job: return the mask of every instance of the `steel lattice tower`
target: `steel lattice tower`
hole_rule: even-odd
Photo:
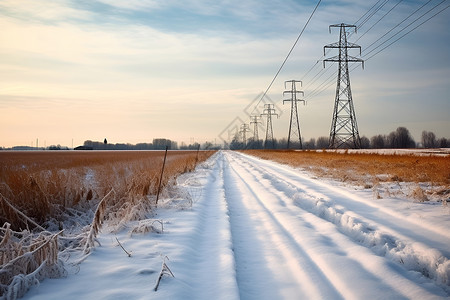
[[[264,109],[262,114],[260,115],[263,116],[263,115],[267,116],[266,137],[264,144],[265,149],[269,148],[273,149],[275,148],[273,136],[272,120],[272,116],[274,115],[278,116],[279,115],[275,113],[274,104],[264,104]]]
[[[250,132],[249,125],[247,124],[241,124],[240,133],[241,133],[243,138],[243,143],[245,149],[247,143],[246,142],[246,132]]]
[[[283,93],[283,97],[286,93],[290,94],[291,98],[283,100],[283,105],[286,101],[291,102],[291,112],[289,129],[287,145],[288,150],[292,145],[294,149],[295,148],[302,149],[302,145],[300,129],[300,124],[298,115],[297,102],[302,101],[305,103],[305,100],[297,99],[297,94],[305,95],[303,91],[298,91],[295,84],[300,83],[300,87],[303,82],[295,80],[290,80],[285,82],[285,89],[287,88],[286,86],[289,82],[291,85],[290,90],[285,90]],[[298,144],[296,143],[298,139]]]
[[[259,139],[258,134],[258,124],[262,123],[259,121],[260,117],[260,116],[253,115],[249,118],[251,118],[250,126],[252,124],[254,124],[253,132],[253,136],[254,142],[258,142]]]
[[[326,62],[338,62],[338,72],[336,92],[334,109],[332,123],[330,133],[329,148],[361,148],[361,144],[357,124],[350,85],[350,80],[348,66],[348,62],[361,62],[364,68],[364,60],[348,55],[348,48],[359,48],[361,55],[361,47],[347,41],[347,33],[346,28],[352,28],[356,31],[356,26],[342,23],[328,26],[331,34],[331,27],[340,27],[340,38],[338,42],[324,46],[324,56],[326,48],[335,48],[339,49],[339,55],[324,60],[324,67]]]

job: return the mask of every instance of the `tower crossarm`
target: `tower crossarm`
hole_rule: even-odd
[[[287,90],[283,92],[283,96],[287,93],[292,95],[293,94],[302,94],[304,97],[304,92],[302,91],[297,91]]]
[[[293,84],[295,88],[296,84],[296,83],[300,83],[300,88],[302,85],[302,81],[298,80],[288,80],[284,82],[284,86],[286,90],[287,88],[287,83],[290,83],[291,84],[291,88]]]
[[[251,116],[251,120],[250,124],[256,124],[261,123],[259,120],[260,116],[253,115]]]
[[[338,28],[342,27],[347,28],[354,28],[355,34],[357,31],[357,26],[355,25],[353,25],[342,23],[338,24],[329,25],[329,31],[331,34],[331,28]]]
[[[343,44],[340,43],[342,42],[334,42],[336,43],[329,44],[324,46],[324,56],[325,54],[326,49],[333,48],[356,48],[360,50],[360,56],[361,54],[361,46],[350,42],[346,42]]]
[[[336,43],[329,44],[324,46],[324,56],[325,54],[325,50],[328,48],[340,48],[341,46],[339,42],[334,42]]]
[[[286,102],[290,102],[294,101],[299,102],[303,102],[305,105],[306,101],[302,99],[283,99],[283,104]]]
[[[278,117],[278,115],[279,114],[275,113],[275,109],[273,108],[265,108],[263,112],[260,116],[263,117],[261,116],[266,116],[271,115],[269,116],[274,116],[274,115]]]
[[[364,60],[353,56],[347,55],[347,59],[343,61],[350,62],[360,62],[362,63],[362,67],[364,70]],[[323,64],[325,68],[325,62],[342,62],[343,60],[338,56],[334,56],[323,60]]]

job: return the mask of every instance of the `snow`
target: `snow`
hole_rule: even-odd
[[[141,222],[163,221],[163,233],[129,233],[140,224],[132,221],[126,229],[116,234],[108,232],[108,228],[99,236],[100,246],[78,267],[69,268],[69,277],[61,279],[48,279],[30,290],[23,299],[251,299],[442,299],[450,297],[450,212],[441,205],[432,205],[394,198],[374,199],[373,191],[357,189],[328,180],[314,178],[304,171],[235,152],[220,151],[198,167],[195,172],[180,176],[174,189],[162,202],[155,216]],[[165,256],[165,262],[175,277],[163,276],[157,291],[154,290]],[[116,237],[131,255],[127,256],[117,243]]]
[[[321,152],[323,151],[328,152],[344,153],[355,154],[369,154],[390,155],[404,155],[427,156],[439,156],[446,157],[450,156],[450,148],[433,148],[435,149],[419,148],[397,149],[392,149],[319,149],[314,151]],[[302,149],[297,151],[303,151]]]

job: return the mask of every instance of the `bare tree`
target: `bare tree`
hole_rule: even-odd
[[[385,146],[392,148],[415,148],[415,142],[412,137],[408,129],[404,127],[398,127],[397,130],[390,133],[387,138],[387,145]]]
[[[404,127],[398,127],[396,131],[396,132],[398,139],[398,148],[415,148],[415,142],[410,133],[408,129]]]
[[[319,149],[324,149],[328,148],[329,144],[329,139],[326,137],[319,137],[316,142],[316,148]]]
[[[441,138],[437,140],[437,146],[441,148],[446,148],[450,147],[450,140],[445,138]]]
[[[360,139],[361,143],[361,147],[362,149],[366,149],[370,148],[370,141],[366,136],[362,136]]]
[[[311,138],[310,140],[304,143],[303,144],[304,148],[307,149],[315,149],[316,143],[315,138]]]
[[[385,148],[385,144],[386,136],[384,136],[380,134],[372,137],[370,142],[371,148],[377,149],[381,149]]]
[[[436,137],[434,133],[433,132],[423,131],[422,134],[422,140],[421,140],[423,148],[434,148],[437,146]]]

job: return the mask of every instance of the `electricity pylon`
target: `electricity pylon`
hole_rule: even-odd
[[[240,129],[240,131],[238,131],[242,134],[243,140],[243,145],[245,149],[246,146],[246,132],[250,132],[249,125],[247,124],[241,124]]]
[[[342,23],[328,26],[331,34],[331,27],[340,27],[340,37],[339,42],[334,43],[324,46],[324,56],[326,48],[336,48],[340,50],[338,55],[324,60],[323,63],[325,68],[325,62],[338,62],[338,72],[337,83],[333,116],[330,133],[329,148],[361,148],[361,144],[351,92],[348,66],[348,62],[361,62],[364,68],[364,60],[348,55],[348,48],[359,48],[361,56],[361,46],[348,42],[346,28],[354,28],[356,34],[356,26]]]
[[[259,140],[258,133],[258,124],[261,124],[260,120],[259,122],[260,116],[254,115],[253,115],[250,117],[251,119],[250,125],[253,124],[253,136],[254,142],[257,142]]]
[[[297,94],[305,95],[303,91],[298,91],[296,87],[296,83],[300,83],[300,87],[303,82],[295,80],[290,80],[285,82],[285,89],[287,88],[286,86],[287,82],[291,84],[291,89],[283,91],[283,97],[287,93],[289,93],[291,97],[290,99],[283,99],[283,105],[286,101],[291,102],[291,113],[289,129],[287,145],[288,150],[292,145],[295,149],[297,145],[298,149],[302,149],[302,143],[301,138],[299,118],[298,117],[297,102],[302,101],[305,105],[305,100],[297,99]],[[298,145],[296,144],[298,138]]]
[[[272,116],[274,115],[279,116],[277,115],[279,114],[275,113],[274,104],[264,104],[264,108],[263,112],[261,116],[265,115],[267,119],[266,134],[266,138],[264,144],[264,148],[266,149],[270,148],[273,149],[275,148],[273,136],[272,120]]]

